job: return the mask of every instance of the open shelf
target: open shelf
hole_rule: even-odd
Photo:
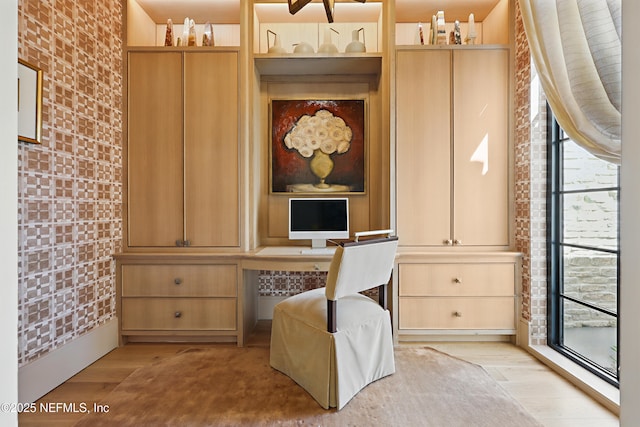
[[[273,54],[256,54],[254,57],[255,65],[261,75],[325,75],[348,74],[352,75],[375,74],[379,74],[381,69],[382,57],[379,53],[360,53],[356,54],[350,53],[348,54],[315,54],[302,56],[298,54],[272,55]]]

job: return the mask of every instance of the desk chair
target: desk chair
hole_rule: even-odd
[[[363,388],[370,383],[395,372],[392,333],[390,315],[386,307],[386,287],[391,275],[399,238],[390,236],[346,243],[337,248],[330,265],[325,288],[314,289],[288,298],[274,307],[271,337],[270,362],[271,366],[287,375],[307,391],[325,410],[335,406],[339,411]],[[358,293],[378,286],[380,302]]]

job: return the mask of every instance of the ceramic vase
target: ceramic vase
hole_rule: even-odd
[[[314,184],[317,188],[325,189],[330,187],[330,185],[325,183],[326,177],[330,174],[334,167],[334,163],[329,154],[324,153],[321,149],[317,149],[314,151],[314,155],[310,162],[310,168],[313,173],[320,179],[320,183]]]

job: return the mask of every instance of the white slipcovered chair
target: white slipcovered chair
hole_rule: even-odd
[[[270,361],[271,366],[287,375],[302,387],[325,409],[336,407],[339,411],[363,388],[372,382],[395,372],[392,333],[390,315],[386,307],[386,287],[392,273],[398,238],[390,236],[346,243],[336,248],[327,277],[326,287],[312,290],[290,297],[276,305],[274,309],[271,336]],[[358,292],[380,286],[379,302]]]

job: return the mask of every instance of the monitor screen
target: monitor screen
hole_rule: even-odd
[[[295,240],[304,239],[311,239],[313,247],[322,247],[326,246],[326,239],[349,239],[349,221],[348,198],[289,198],[289,239]]]

